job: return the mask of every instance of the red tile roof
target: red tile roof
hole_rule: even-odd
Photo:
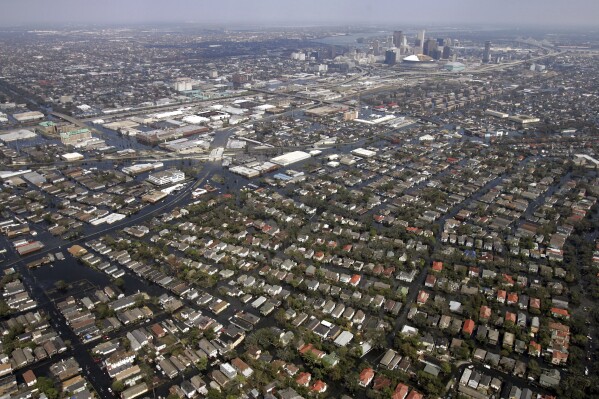
[[[465,321],[463,327],[463,332],[467,334],[472,334],[474,330],[475,326],[475,324],[473,320],[469,319]]]

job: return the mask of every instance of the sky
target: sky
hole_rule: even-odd
[[[195,23],[225,24],[229,25],[242,23],[248,25],[265,24],[279,26],[290,24],[302,25],[365,24],[427,24],[450,25],[463,23],[528,27],[526,26],[599,27],[599,0],[386,0],[49,0],[0,0],[0,26],[63,24],[123,24],[184,22]]]

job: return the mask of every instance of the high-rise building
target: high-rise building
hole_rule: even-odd
[[[243,73],[236,73],[232,75],[232,81],[234,85],[234,87],[239,87],[243,85],[252,81],[252,76],[251,74]]]
[[[396,48],[400,49],[403,47],[404,37],[403,32],[401,31],[394,31],[393,36],[393,41]]]
[[[332,45],[330,49],[331,57],[331,59],[334,59],[338,54],[337,49],[335,45]]]
[[[490,41],[486,41],[485,44],[482,61],[484,63],[488,63],[490,62],[491,50],[491,43]]]
[[[425,41],[425,30],[421,30],[423,31],[418,32],[417,39],[417,46],[420,47],[420,53],[423,53],[423,48]]]
[[[381,53],[381,48],[380,44],[378,40],[375,40],[373,43],[373,53],[375,56],[379,56]]]
[[[445,43],[445,39],[443,38],[439,38],[435,39],[437,40],[437,45],[440,47],[444,46]]]
[[[427,55],[432,57],[437,50],[437,41],[434,39],[429,39],[424,43],[423,48],[423,55]]]
[[[397,55],[396,51],[392,50],[387,50],[385,53],[385,64],[390,65],[395,65],[395,64],[397,61]]]
[[[449,59],[451,55],[451,47],[447,45],[443,47],[442,55],[442,59]]]
[[[191,91],[193,87],[193,80],[189,78],[177,78],[173,84],[173,88],[177,91]]]

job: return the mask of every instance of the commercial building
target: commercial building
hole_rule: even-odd
[[[0,140],[6,143],[15,141],[20,140],[31,139],[37,137],[37,135],[29,130],[26,130],[22,129],[24,130],[19,130],[0,135]]]
[[[20,123],[33,121],[42,119],[44,118],[44,114],[38,111],[30,111],[28,112],[18,113],[12,115],[14,119],[15,119]]]
[[[271,162],[282,166],[286,166],[311,158],[310,154],[302,151],[294,151],[289,153],[288,153],[271,159]]]
[[[392,50],[387,50],[385,53],[385,59],[384,63],[388,65],[395,65],[397,61],[397,55],[396,51]]]
[[[157,162],[155,163],[151,163],[137,164],[125,167],[123,167],[122,171],[127,174],[133,176],[149,171],[159,169],[165,165],[161,162]]]
[[[86,128],[82,128],[77,130],[61,132],[60,135],[61,142],[65,145],[71,145],[81,141],[87,140],[93,137],[90,130]]]
[[[490,41],[486,41],[485,44],[482,61],[484,63],[488,63],[490,62],[491,52],[491,43]]]
[[[180,182],[185,180],[185,175],[183,172],[176,169],[171,169],[163,171],[152,174],[148,177],[148,181],[151,183],[159,186],[168,184],[172,184]]]
[[[61,155],[61,158],[66,161],[75,161],[84,159],[84,157],[82,154],[75,152],[71,153],[66,153]]]

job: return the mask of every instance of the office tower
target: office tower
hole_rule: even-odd
[[[440,47],[444,46],[445,42],[445,39],[443,38],[437,38],[437,45]]]
[[[418,38],[417,46],[420,47],[420,53],[423,53],[423,48],[425,41],[425,30],[423,30],[419,32],[418,33],[417,40]]]
[[[404,36],[402,31],[394,31],[393,36],[393,41],[396,48],[401,49],[403,46],[404,40]]]
[[[378,40],[375,40],[373,43],[373,53],[375,56],[379,56],[381,53],[381,48],[380,44]]]
[[[433,57],[435,53],[437,50],[437,41],[434,39],[429,39],[424,43],[423,48],[423,54],[426,55]]]
[[[451,50],[450,46],[447,45],[443,47],[442,55],[442,59],[449,59],[451,55]]]
[[[397,61],[397,54],[395,51],[391,50],[387,50],[385,53],[385,64],[390,65],[394,65]]]
[[[482,61],[484,63],[488,63],[490,62],[491,48],[491,43],[490,41],[486,41],[485,44]]]

